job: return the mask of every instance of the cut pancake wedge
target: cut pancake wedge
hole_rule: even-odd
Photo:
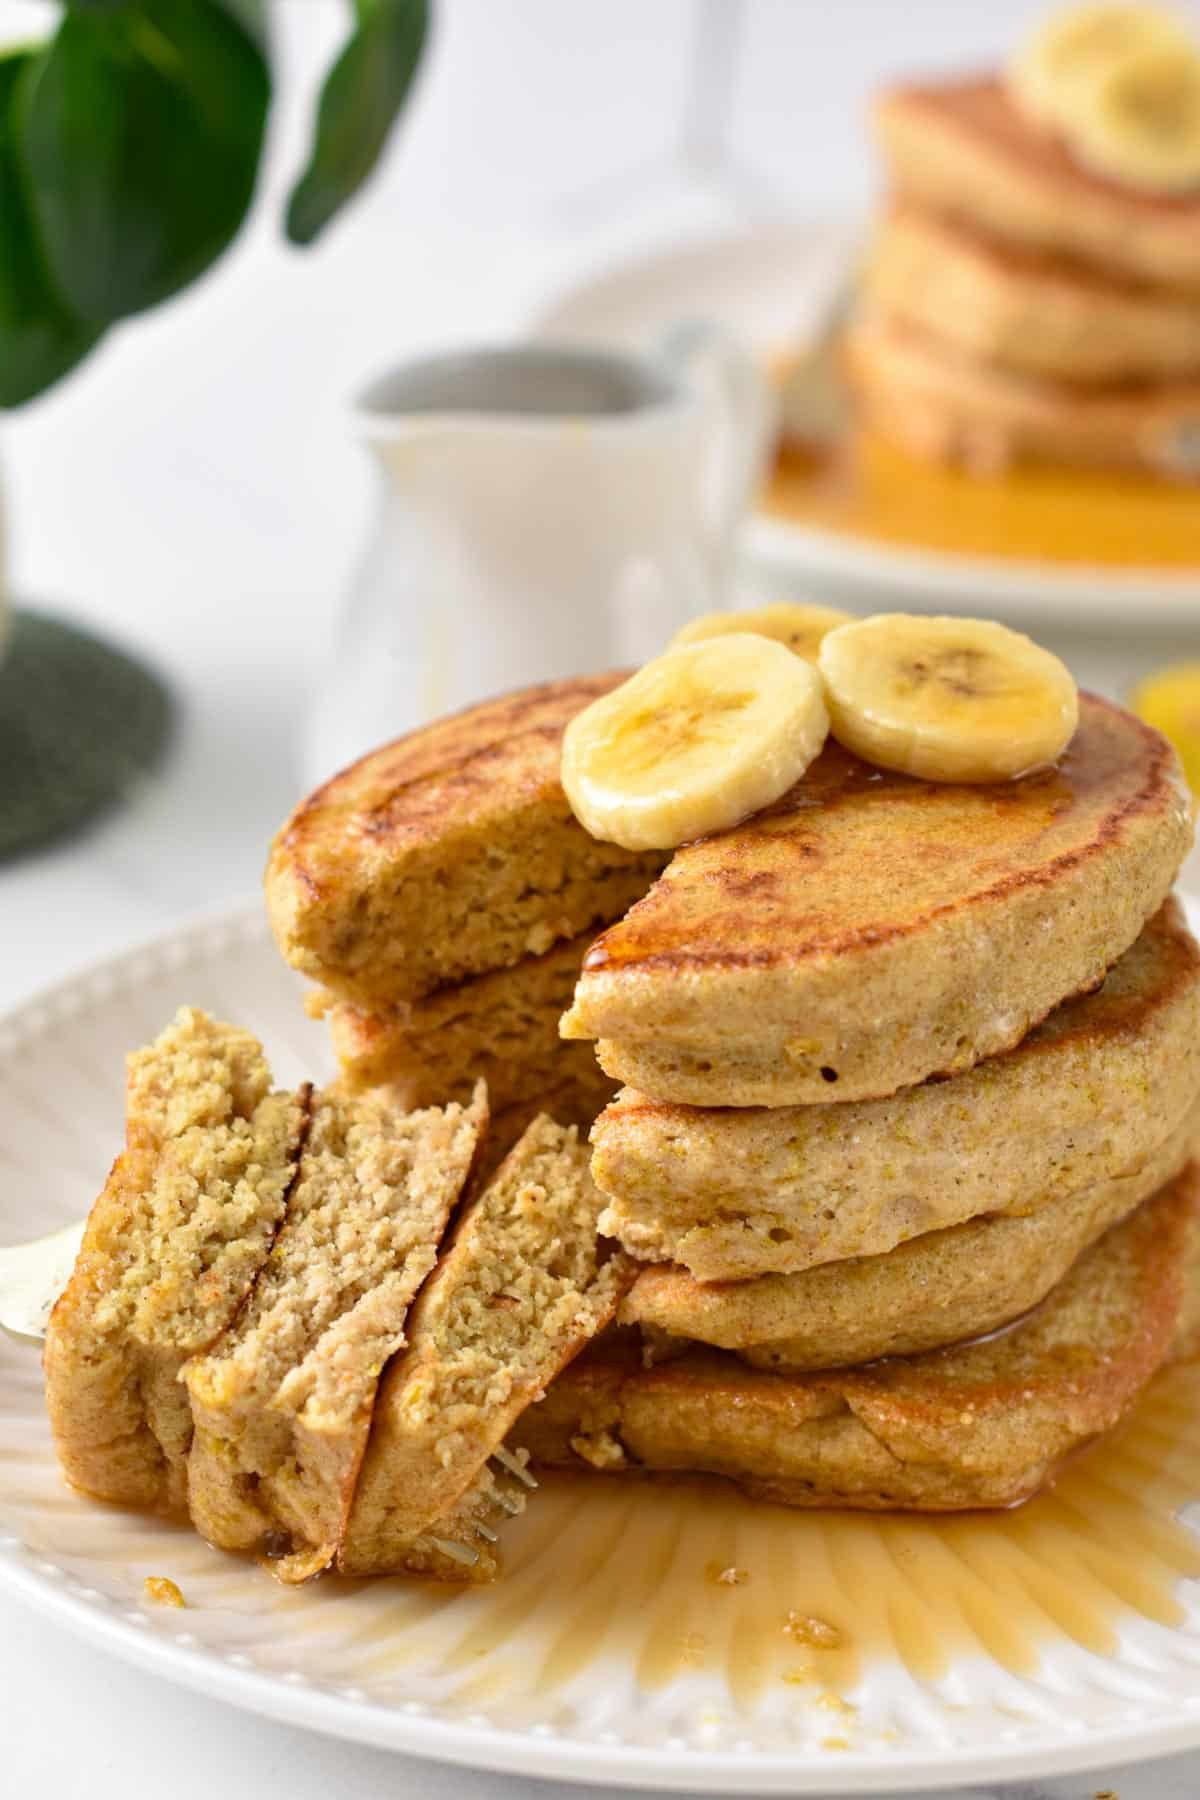
[[[559,779],[562,733],[568,721],[622,678],[600,675],[531,687],[467,710],[386,745],[338,775],[304,801],[278,833],[264,882],[269,915],[284,958],[340,997],[376,1011],[383,1002],[407,1002],[489,971],[514,965],[616,917],[642,892],[665,858],[659,853],[633,853],[591,838],[573,817]]]
[[[1077,734],[1055,768],[1014,781],[970,788],[924,782],[869,767],[835,745],[827,748],[789,796],[740,828],[681,848],[648,895],[598,938],[585,960],[563,1036],[595,1039],[604,1070],[645,1094],[696,1106],[785,1106],[879,1098],[938,1074],[958,1073],[1015,1045],[1061,1001],[1098,984],[1162,904],[1192,837],[1192,810],[1176,757],[1166,742],[1119,707],[1084,694]]]
[[[493,1120],[488,1153],[494,1155],[496,1126],[508,1117],[522,1121],[505,1149],[539,1110],[550,1111],[559,1123],[589,1125],[614,1093],[614,1084],[600,1069],[588,1044],[564,1045],[558,1034],[559,1017],[568,1005],[591,934],[561,943],[542,955],[436,991],[423,999],[368,1009],[334,999],[327,1012],[343,1083],[355,1091],[381,1083],[393,1084],[410,1107],[467,1099],[477,1079],[486,1079]],[[557,1102],[552,1108],[544,1100],[553,1091]]]
[[[740,1280],[770,1273],[789,1274],[838,1259],[878,1255],[905,1241],[985,1213],[1022,1214],[1137,1173],[1183,1128],[1200,1101],[1200,955],[1176,900],[1163,906],[1096,992],[1061,1005],[1017,1047],[946,1082],[928,1082],[883,1099],[837,1106],[758,1109],[685,1108],[625,1090],[593,1126],[593,1176],[608,1198],[602,1228],[642,1259],[678,1263],[702,1281]]]
[[[53,1311],[44,1348],[47,1403],[60,1462],[71,1484],[98,1498],[135,1506],[182,1510],[186,1491],[186,1459],[192,1431],[187,1395],[178,1377],[185,1360],[219,1338],[245,1299],[270,1251],[284,1211],[308,1123],[309,1095],[273,1092],[263,1049],[249,1033],[185,1007],[152,1044],[128,1058],[126,1145],[93,1208],[71,1278]]]
[[[494,1572],[489,1561],[451,1571],[427,1564],[427,1547],[452,1538],[468,1517],[487,1506],[496,1482],[486,1467],[516,1419],[611,1318],[633,1274],[625,1258],[596,1236],[601,1203],[576,1134],[542,1118],[532,1124],[461,1220],[451,1245],[412,1311],[406,1351],[393,1362],[382,1385],[338,1565],[347,1573],[363,1575],[410,1570],[467,1577]]]
[[[386,1087],[352,1099],[333,1091],[319,1095],[287,1214],[263,1271],[237,1320],[208,1354],[189,1363],[184,1371],[196,1429],[188,1467],[188,1501],[193,1523],[209,1541],[226,1549],[274,1549],[272,1568],[282,1579],[303,1579],[332,1561],[342,1538],[382,1369],[404,1342],[409,1303],[434,1267],[445,1227],[468,1181],[487,1122],[487,1099],[481,1083],[468,1110],[454,1104],[413,1113]]]
[[[1040,1308],[1007,1331],[983,1342],[831,1373],[786,1375],[754,1369],[717,1350],[697,1350],[647,1370],[634,1343],[604,1346],[559,1377],[546,1400],[522,1419],[512,1438],[538,1464],[632,1471],[706,1472],[726,1476],[754,1496],[790,1505],[938,1511],[1010,1505],[1032,1496],[1065,1457],[1117,1423],[1173,1348],[1189,1314],[1196,1271],[1197,1174],[1193,1166],[1085,1253]]]

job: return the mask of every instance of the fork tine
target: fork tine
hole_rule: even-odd
[[[450,1559],[466,1566],[473,1566],[479,1562],[479,1552],[472,1547],[448,1539],[432,1536],[428,1540],[433,1547]]]
[[[481,1522],[476,1522],[474,1529],[477,1536],[493,1544],[498,1541],[498,1533],[489,1526]]]
[[[538,1483],[525,1464],[502,1444],[492,1453],[495,1460],[529,1490],[537,1489]]]
[[[518,1516],[524,1509],[524,1503],[523,1498],[518,1498],[497,1487],[494,1496],[496,1502],[511,1516]]]

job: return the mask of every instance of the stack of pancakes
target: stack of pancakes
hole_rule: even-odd
[[[1200,407],[1200,191],[1152,194],[1084,168],[1058,134],[1027,117],[1001,78],[989,77],[896,88],[883,96],[875,112],[892,202],[870,245],[860,310],[845,339],[848,371],[865,419],[918,454],[989,471],[1026,456],[1078,464],[1148,467],[1170,473],[1194,472]]]
[[[563,1032],[562,1067],[592,1048],[618,1095],[593,1126],[593,1177],[607,1200],[600,1227],[646,1265],[625,1302],[622,1327],[562,1374],[509,1439],[541,1462],[596,1469],[706,1470],[787,1503],[940,1508],[1008,1504],[1033,1492],[1066,1453],[1114,1423],[1195,1325],[1197,1183],[1189,1161],[1200,1105],[1200,956],[1168,891],[1192,838],[1191,809],[1169,746],[1123,710],[1083,696],[1078,735],[1056,767],[997,786],[943,786],[873,769],[831,742],[795,789],[743,826],[676,850],[659,876],[643,857],[605,865],[588,902],[586,834],[554,794],[556,745],[564,725],[607,681],[558,683],[485,706],[374,754],[306,803],[278,837],[268,874],[268,900],[283,953],[334,992],[386,966],[393,982],[430,965],[432,920],[411,862],[415,846],[437,877],[439,911],[465,942],[488,881],[543,954],[575,958],[587,915],[601,917],[618,887],[643,894],[587,949]],[[528,1025],[531,1063],[551,1067],[541,1012]]]

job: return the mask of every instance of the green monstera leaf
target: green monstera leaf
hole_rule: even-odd
[[[49,387],[85,356],[100,336],[102,328],[85,324],[71,313],[53,286],[31,218],[24,174],[16,141],[16,117],[22,85],[35,59],[33,51],[19,50],[0,57],[0,407],[16,407]]]
[[[192,281],[222,253],[241,225],[253,193],[270,93],[269,71],[263,52],[242,19],[242,7],[211,0],[127,0],[121,5],[93,2],[68,12],[52,40],[37,54],[24,97],[23,145],[34,217],[54,283],[74,312],[97,327],[160,302]]]
[[[46,389],[85,355],[111,323],[161,302],[193,281],[227,248],[246,216],[254,192],[271,92],[265,0],[66,0],[61,22],[46,44],[0,55],[0,408],[18,405]],[[316,237],[372,173],[411,87],[428,34],[431,0],[355,0],[355,28],[323,86],[310,161],[291,196],[286,225],[291,241],[303,245]]]
[[[429,28],[428,0],[355,0],[356,27],[326,79],[320,99],[315,138],[309,164],[293,190],[287,211],[287,234],[298,245],[310,244],[373,171],[406,98],[419,65]]]

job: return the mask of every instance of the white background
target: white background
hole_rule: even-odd
[[[301,157],[311,99],[346,17],[337,0],[287,0],[275,10],[284,77],[255,218],[233,252],[197,289],[113,336],[79,375],[4,426],[0,437],[14,594],[70,611],[150,656],[173,682],[182,705],[179,738],[165,776],[87,838],[0,870],[0,1006],[106,951],[255,888],[269,835],[297,795],[295,750],[305,704],[372,503],[369,468],[343,422],[342,403],[368,373],[422,348],[511,334],[547,283],[628,243],[724,216],[727,204],[671,186],[688,78],[692,0],[445,0],[427,74],[384,171],[365,200],[311,253],[289,251],[278,232],[282,198]],[[531,1784],[427,1768],[249,1720],[105,1661],[0,1600],[0,1793],[138,1800],[143,1796],[374,1796],[413,1789],[436,1796],[531,1792]],[[875,183],[862,123],[870,87],[893,75],[994,61],[1042,7],[1027,0],[747,0],[740,53],[732,68],[731,150],[753,201],[827,219],[865,211]],[[1108,1781],[1129,1800],[1196,1800],[1200,1758]],[[12,0],[0,5],[0,39],[28,35],[52,9]],[[1101,1777],[1054,1783],[1045,1792],[1081,1800],[1107,1785]]]

